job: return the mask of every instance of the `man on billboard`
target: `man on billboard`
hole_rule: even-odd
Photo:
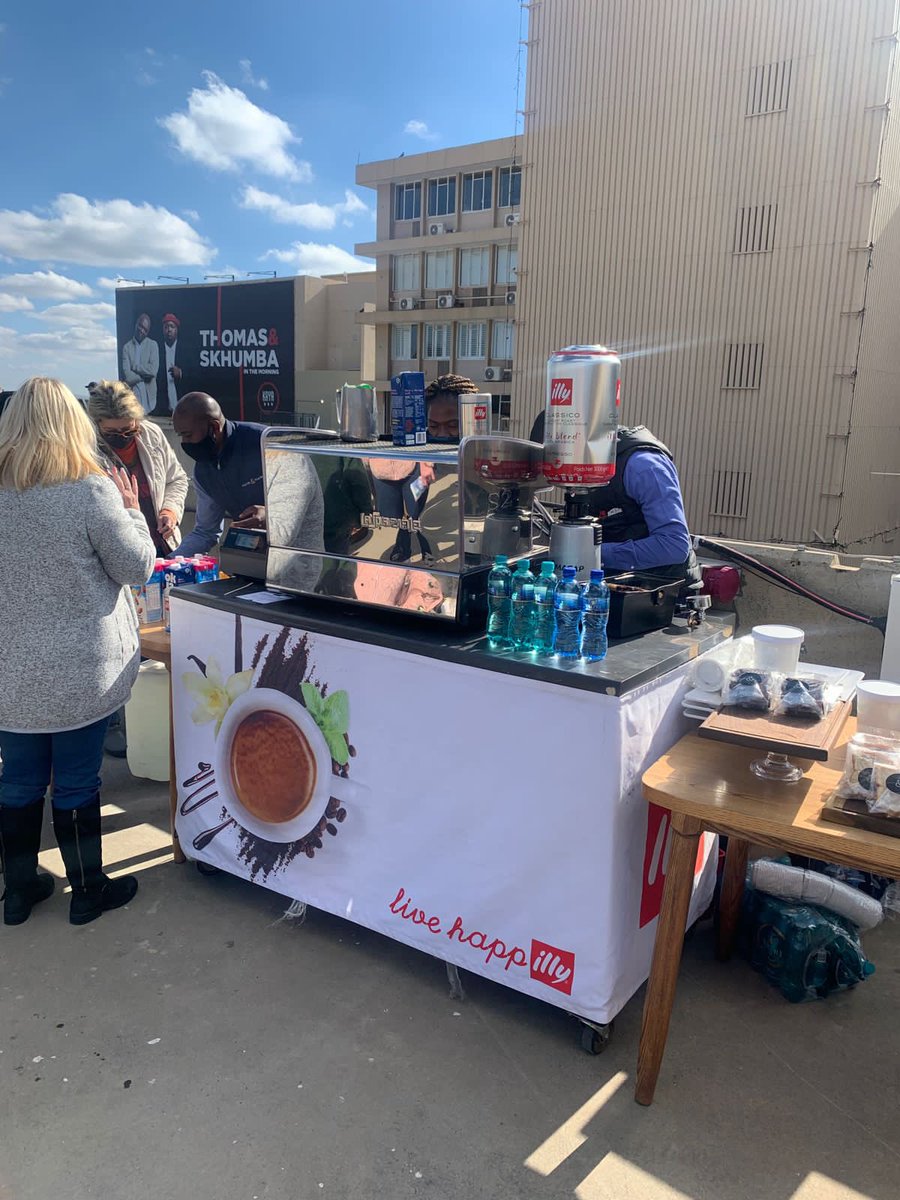
[[[159,351],[156,342],[149,339],[151,320],[147,313],[143,313],[138,316],[132,339],[125,343],[122,350],[122,376],[124,381],[129,384],[148,415],[156,408],[157,398],[157,377],[159,370]]]
[[[168,311],[162,319],[163,342],[161,346],[160,365],[157,392],[157,406],[153,414],[159,416],[170,416],[178,402],[183,374],[183,368],[177,364],[180,319],[174,314]]]

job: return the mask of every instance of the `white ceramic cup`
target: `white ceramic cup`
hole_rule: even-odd
[[[873,732],[886,731],[900,735],[900,684],[882,680],[862,680],[857,686],[857,712],[859,732]]]
[[[272,842],[285,843],[298,840],[310,833],[323,816],[330,797],[334,797],[343,803],[360,800],[369,794],[369,789],[356,781],[337,776],[332,773],[332,757],[323,734],[306,708],[296,700],[275,689],[251,688],[236,699],[228,710],[216,739],[214,758],[215,778],[223,805],[240,825],[249,832]],[[316,780],[312,797],[301,813],[284,822],[270,823],[261,820],[245,808],[235,791],[231,766],[231,752],[234,735],[241,722],[251,714],[260,711],[274,712],[290,720],[307,740],[316,761]]]
[[[751,630],[753,667],[776,671],[786,675],[792,675],[797,671],[800,651],[805,637],[804,631],[798,628],[784,625],[759,625]]]

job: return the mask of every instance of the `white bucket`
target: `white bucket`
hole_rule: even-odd
[[[169,676],[166,667],[160,662],[148,661],[141,664],[131,697],[125,707],[128,768],[134,776],[164,782],[169,780]]]
[[[863,680],[858,685],[857,696],[858,731],[865,732],[887,731],[900,734],[900,684],[882,680]]]
[[[805,636],[804,631],[798,628],[784,625],[761,625],[753,628],[751,634],[753,641],[753,665],[758,668],[776,671],[786,675],[794,674],[798,668],[800,650]]]

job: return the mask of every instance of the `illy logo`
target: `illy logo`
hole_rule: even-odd
[[[572,378],[553,378],[550,383],[550,406],[571,406],[573,401],[573,382]]]
[[[474,405],[474,415],[476,420],[487,420],[487,406],[483,404]]]
[[[530,961],[530,977],[567,995],[571,995],[575,965],[575,954],[536,940],[532,938]]]

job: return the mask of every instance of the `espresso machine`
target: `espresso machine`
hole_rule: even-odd
[[[382,440],[344,441],[273,427],[262,436],[268,538],[267,585],[297,594],[410,613],[465,625],[479,625],[485,618],[487,577],[497,553],[505,553],[510,560],[546,554],[546,545],[535,544],[531,516],[536,493],[547,486],[542,473],[543,447],[524,439],[487,435],[464,437],[458,445],[438,443],[402,448]]]

